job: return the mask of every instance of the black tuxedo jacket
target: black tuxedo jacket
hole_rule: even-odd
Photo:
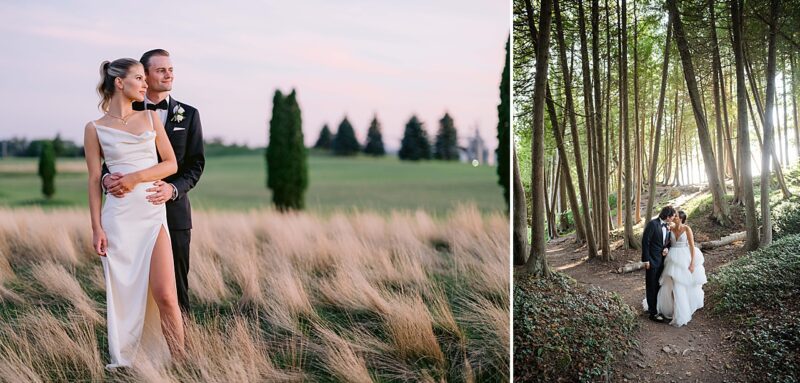
[[[659,268],[663,261],[662,250],[669,246],[670,233],[668,229],[666,240],[664,240],[661,223],[659,217],[650,221],[645,228],[642,238],[642,262],[650,262],[651,267]]]
[[[173,184],[178,192],[177,199],[166,202],[167,219],[170,230],[187,230],[192,228],[191,209],[189,198],[187,193],[194,187],[201,177],[205,163],[202,129],[199,113],[196,108],[178,101],[170,95],[169,107],[165,126],[165,130],[173,148],[176,157],[178,168],[176,173],[164,179],[164,181]],[[183,109],[181,122],[176,120],[178,105]],[[134,110],[143,110],[144,104],[136,101],[133,105]],[[103,174],[108,173],[108,169],[104,163]]]

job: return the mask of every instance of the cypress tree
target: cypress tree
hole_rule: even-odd
[[[422,122],[420,122],[416,116],[413,116],[406,125],[405,128],[404,136],[401,142],[401,147],[398,155],[401,160],[410,160],[414,161],[422,159],[431,159],[431,150],[426,131],[424,130]]]
[[[510,69],[509,41],[507,39],[505,63],[501,78],[500,87],[500,103],[497,108],[498,112],[498,119],[497,134],[499,146],[496,150],[497,160],[497,173],[499,177],[498,182],[503,187],[503,194],[506,202],[506,206],[509,206],[510,200],[509,189],[510,185],[509,174],[509,147],[511,142],[510,137]]]
[[[56,173],[56,167],[55,162],[56,158],[54,146],[52,141],[45,141],[42,146],[42,150],[40,154],[38,166],[38,174],[42,180],[42,192],[48,200],[55,194],[55,185],[54,180]]]
[[[434,159],[451,161],[458,160],[459,156],[457,142],[457,132],[454,126],[453,120],[447,112],[439,122],[440,127],[436,137],[433,156]]]
[[[331,149],[331,147],[333,136],[329,129],[327,124],[325,124],[320,132],[318,139],[315,144],[313,148],[322,149]]]
[[[337,132],[332,143],[333,154],[341,156],[348,156],[357,154],[360,150],[360,145],[357,140],[352,126],[346,116],[339,125]]]
[[[385,151],[382,139],[381,128],[378,120],[376,115],[373,119],[368,130],[366,144],[364,149],[364,153],[374,156],[381,156],[385,155]]]
[[[267,186],[273,191],[273,202],[279,210],[298,209],[304,209],[304,194],[308,186],[307,151],[303,143],[301,112],[296,100],[296,94],[294,90],[286,97],[277,89],[273,98],[273,110],[270,122],[269,145],[266,152],[267,168]]]

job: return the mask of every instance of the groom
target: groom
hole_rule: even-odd
[[[642,262],[645,262],[646,276],[646,299],[648,307],[649,318],[654,321],[659,322],[666,322],[664,316],[657,312],[657,300],[658,292],[660,287],[659,282],[660,277],[663,271],[663,258],[669,245],[669,229],[668,222],[677,213],[672,206],[666,206],[661,211],[658,218],[651,220],[645,228],[642,238]]]
[[[178,163],[178,171],[147,190],[152,193],[146,198],[155,205],[166,203],[167,220],[172,247],[179,305],[183,313],[188,313],[189,307],[188,287],[189,253],[192,227],[190,202],[187,193],[196,185],[203,171],[205,162],[201,124],[198,111],[192,106],[179,102],[170,96],[173,79],[173,68],[169,53],[162,49],[155,49],[144,53],[140,60],[145,70],[147,86],[146,97],[143,103],[134,102],[133,110],[154,109],[160,117],[172,146]],[[108,169],[104,166],[103,186],[109,193],[118,197],[122,197],[131,190],[123,190],[118,181],[122,174],[116,173],[108,174]]]

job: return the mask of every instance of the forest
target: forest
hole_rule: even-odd
[[[747,304],[733,312],[724,304],[728,291],[751,288],[753,307],[779,283],[780,309],[760,313],[766,316],[799,312],[797,276],[800,250],[789,245],[791,255],[766,269],[764,279],[751,278],[749,287],[725,285],[742,266],[759,255],[764,259],[800,234],[800,165],[800,132],[797,107],[800,40],[800,1],[757,1],[513,0],[513,182],[514,344],[515,376],[543,379],[568,378],[585,381],[627,370],[619,362],[578,355],[577,346],[555,350],[553,339],[536,340],[531,334],[553,337],[542,331],[560,315],[557,308],[531,308],[537,305],[563,305],[563,296],[586,294],[588,302],[612,301],[625,318],[635,318],[645,292],[621,293],[623,302],[573,290],[592,285],[611,291],[645,286],[644,276],[624,273],[641,270],[642,229],[666,204],[687,211],[697,246],[705,251],[710,293],[697,325],[710,327],[722,321],[731,333],[747,323]],[[745,341],[735,344],[729,361],[749,360],[739,366],[753,375],[770,363],[783,362],[782,372],[766,380],[796,379],[800,366],[797,348],[800,344],[797,323],[774,317],[763,325],[780,327],[783,332],[770,334],[778,346]],[[632,331],[639,342],[650,324],[633,321],[630,328],[609,329],[601,338]],[[623,274],[598,277],[585,271],[618,270]],[[624,341],[601,354],[624,351]],[[700,375],[701,381],[727,375]],[[521,323],[538,314],[538,322]],[[570,363],[561,363],[563,354],[568,354]],[[761,357],[744,358],[749,351]],[[772,349],[761,356],[759,347]]]

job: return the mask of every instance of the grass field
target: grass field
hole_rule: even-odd
[[[309,210],[327,213],[337,210],[359,209],[386,212],[393,210],[412,210],[421,209],[435,215],[443,215],[459,204],[472,203],[483,213],[505,210],[502,190],[497,183],[496,168],[491,166],[472,167],[466,164],[431,161],[416,163],[402,162],[393,157],[375,159],[366,157],[340,158],[312,154],[309,158],[309,171],[310,185],[306,195],[306,205]],[[199,184],[190,194],[193,207],[202,210],[246,210],[271,206],[271,193],[266,187],[265,163],[263,157],[258,155],[207,158],[206,168]],[[17,207],[29,206],[58,207],[87,205],[85,164],[82,159],[59,159],[56,181],[56,194],[52,201],[45,201],[40,191],[41,183],[36,173],[36,159],[2,159],[0,163],[0,206]]]
[[[0,382],[120,381],[125,382],[258,382],[289,381],[343,382],[507,382],[509,377],[509,236],[507,216],[502,212],[484,213],[464,205],[437,219],[422,211],[379,214],[368,212],[332,213],[326,216],[307,212],[283,214],[270,210],[243,212],[200,211],[195,213],[189,281],[192,319],[188,321],[185,357],[158,368],[146,365],[112,373],[102,368],[108,362],[104,275],[98,257],[92,253],[88,216],[82,208],[0,208]]]

